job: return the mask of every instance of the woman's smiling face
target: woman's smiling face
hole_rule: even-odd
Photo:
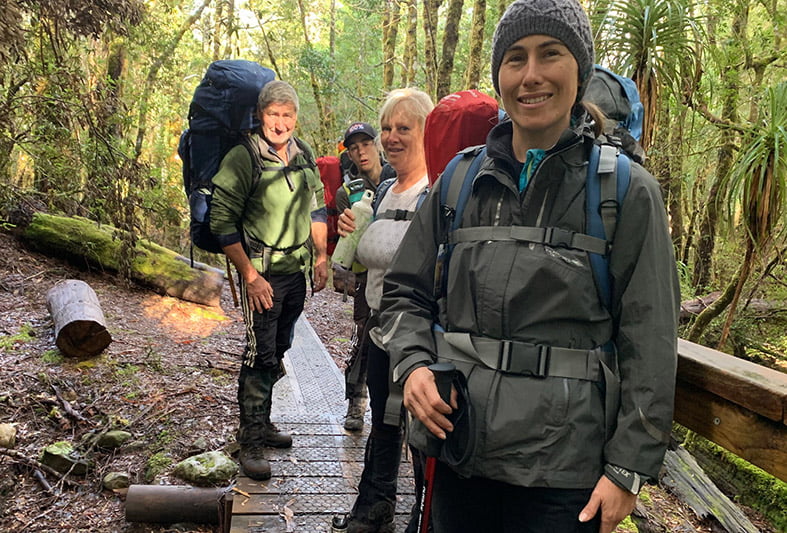
[[[518,40],[504,53],[498,76],[501,98],[505,109],[514,124],[515,139],[526,141],[528,148],[549,148],[555,144],[564,130],[569,126],[571,113],[578,94],[578,63],[562,41],[548,35],[530,35]]]
[[[399,173],[406,173],[408,169],[412,168],[425,160],[423,137],[423,128],[414,117],[395,108],[390,117],[381,121],[381,129],[380,140],[385,151],[388,162]]]

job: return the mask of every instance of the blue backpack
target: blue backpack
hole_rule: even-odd
[[[590,81],[584,98],[594,103],[611,119],[617,122],[617,127],[622,128],[630,134],[636,141],[640,141],[643,133],[644,115],[644,108],[641,102],[638,89],[635,82],[631,79],[613,72],[599,65],[595,65],[594,74]]]
[[[244,145],[250,153],[255,179],[259,178],[261,167],[259,149],[250,142],[250,134],[260,126],[257,110],[258,95],[263,86],[275,78],[275,72],[252,61],[240,60],[220,60],[210,64],[205,75],[195,91],[188,112],[189,127],[181,135],[178,152],[183,164],[183,182],[190,209],[190,234],[193,245],[208,252],[222,253],[221,247],[210,229],[210,209],[213,189],[212,178],[218,171],[221,161],[229,150],[239,144]]]
[[[587,234],[578,234],[559,228],[522,227],[522,236],[531,242],[582,250],[588,253],[600,301],[605,308],[609,309],[611,298],[611,285],[609,275],[609,253],[621,207],[630,184],[630,159],[614,145],[594,143],[590,157],[586,180],[586,220]],[[435,291],[439,301],[445,295],[450,255],[456,243],[462,240],[464,232],[471,235],[476,228],[460,228],[463,213],[472,189],[472,184],[486,156],[486,146],[476,146],[463,150],[449,162],[439,180],[439,190],[442,212],[447,215],[446,231],[438,256],[438,264],[435,270]],[[496,228],[484,228],[485,235],[491,237]],[[508,232],[509,228],[501,227],[501,232]]]

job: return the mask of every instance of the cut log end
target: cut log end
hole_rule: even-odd
[[[85,320],[76,320],[62,327],[56,340],[56,345],[64,355],[72,357],[93,357],[99,354],[111,343],[112,339],[110,334],[107,330],[104,325],[93,321]]]

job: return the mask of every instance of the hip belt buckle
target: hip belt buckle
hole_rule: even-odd
[[[498,367],[501,371],[540,378],[545,378],[548,374],[549,363],[551,347],[546,345],[536,345],[505,340],[501,341]]]

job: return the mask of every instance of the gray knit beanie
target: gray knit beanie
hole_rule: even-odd
[[[507,9],[498,23],[493,37],[491,74],[496,93],[500,94],[498,75],[504,53],[519,39],[534,34],[547,35],[557,38],[566,45],[578,63],[580,84],[577,100],[581,100],[587,86],[586,82],[592,74],[594,62],[594,48],[589,20],[584,10],[577,0],[516,0]]]

